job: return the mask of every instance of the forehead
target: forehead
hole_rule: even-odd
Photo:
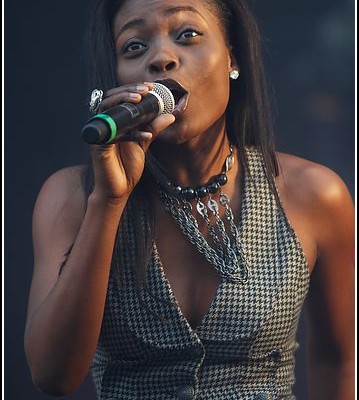
[[[150,17],[161,17],[168,18],[169,16],[181,13],[184,15],[191,15],[195,17],[203,18],[212,23],[214,18],[218,24],[220,21],[214,1],[210,0],[126,0],[117,12],[114,18],[113,28],[115,33],[125,24],[130,20],[135,19],[142,19],[146,20]]]

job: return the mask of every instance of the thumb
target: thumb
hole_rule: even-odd
[[[154,135],[155,136],[160,132],[175,122],[175,116],[172,114],[162,114],[153,120],[150,125],[150,130]]]

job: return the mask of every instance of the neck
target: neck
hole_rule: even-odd
[[[188,186],[192,187],[207,183],[211,177],[220,173],[226,158],[228,156],[230,144],[223,128],[220,133],[215,134],[206,133],[197,138],[195,138],[182,144],[174,144],[157,141],[151,145],[151,152],[162,168],[168,179],[172,182],[184,187]]]

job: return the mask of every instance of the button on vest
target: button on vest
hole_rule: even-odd
[[[180,400],[190,400],[194,399],[195,392],[193,387],[190,385],[186,385],[178,388],[177,393],[177,399]]]

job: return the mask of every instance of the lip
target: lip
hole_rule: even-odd
[[[180,116],[185,110],[187,106],[190,93],[178,82],[173,79],[160,79],[155,81],[155,82],[160,83],[164,85],[170,89],[175,99],[175,107],[172,113],[176,118]]]

